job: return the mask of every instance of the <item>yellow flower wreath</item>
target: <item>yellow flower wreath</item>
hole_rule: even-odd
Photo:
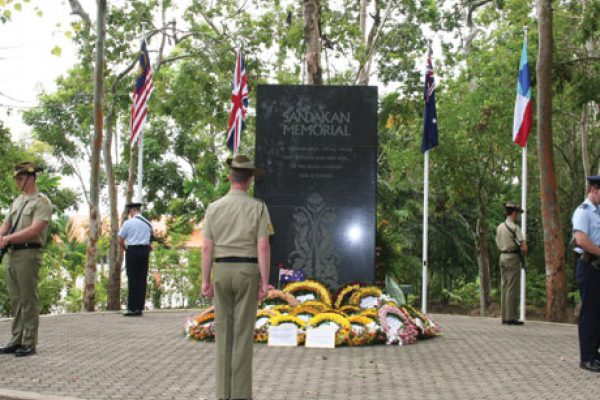
[[[358,307],[365,308],[372,308],[376,306],[376,304],[366,304],[368,305],[363,304],[363,299],[372,298],[370,303],[373,303],[374,299],[379,299],[382,295],[382,291],[377,287],[373,286],[369,286],[360,289],[352,294],[350,300],[350,304]]]
[[[336,334],[336,346],[342,345],[347,343],[350,333],[351,326],[349,321],[346,317],[339,313],[331,312],[326,312],[318,314],[309,320],[307,326],[315,328],[319,326],[324,323],[331,323],[336,324],[338,328]]]
[[[354,292],[360,289],[360,285],[358,284],[350,284],[341,289],[339,293],[337,295],[335,301],[335,308],[337,309],[341,308],[344,304],[348,304],[349,300],[349,299],[353,293]]]
[[[289,293],[293,294],[297,299],[301,293],[308,293],[314,295],[314,300],[318,300],[330,307],[332,306],[332,300],[331,295],[329,291],[326,286],[319,282],[312,280],[304,280],[306,281],[294,282],[286,285],[283,291]]]

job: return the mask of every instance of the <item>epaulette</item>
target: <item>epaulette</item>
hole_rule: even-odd
[[[580,206],[581,209],[587,210],[589,207],[590,206],[586,203],[582,203]]]

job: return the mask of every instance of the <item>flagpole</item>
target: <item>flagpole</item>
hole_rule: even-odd
[[[527,146],[522,147],[522,193],[521,198],[523,212],[522,215],[522,232],[524,241],[526,241],[527,227]],[[521,269],[520,282],[520,321],[525,321],[525,310],[526,288],[526,271],[523,264]]]
[[[421,310],[425,315],[427,312],[427,266],[428,256],[428,208],[429,186],[429,149],[424,154],[424,186],[423,209],[423,227],[422,270],[422,305]]]
[[[527,143],[522,148],[522,185],[521,202],[523,211],[522,216],[522,227],[523,239],[526,243],[527,227]],[[520,276],[520,321],[525,322],[526,284],[526,272],[523,257],[523,263]],[[527,44],[527,40],[528,26],[523,26],[524,36],[524,43]]]

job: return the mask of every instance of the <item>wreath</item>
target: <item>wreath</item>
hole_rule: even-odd
[[[325,324],[334,326],[337,328],[336,333],[336,337],[335,342],[337,346],[343,345],[347,343],[350,335],[351,326],[349,321],[346,317],[339,313],[331,312],[317,314],[317,315],[310,319],[307,326],[314,328],[316,328]]]
[[[255,326],[255,330],[254,334],[255,342],[259,343],[263,343],[267,342],[268,336],[269,319],[275,316],[280,314],[278,311],[270,309],[263,309],[257,311]]]
[[[336,296],[335,303],[335,309],[340,309],[344,305],[348,304],[353,293],[360,289],[360,284],[348,284],[338,289]]]
[[[272,289],[267,292],[267,296],[261,303],[261,307],[266,308],[271,308],[278,305],[288,305],[292,307],[296,307],[299,303],[293,295],[289,293],[285,292],[281,290]]]
[[[271,317],[269,320],[269,326],[280,326],[293,325],[297,328],[297,340],[298,344],[302,344],[305,339],[305,334],[306,324],[303,320],[298,317],[291,315],[282,314]]]
[[[348,343],[352,346],[362,346],[371,344],[376,341],[377,337],[381,335],[381,330],[375,321],[370,318],[358,315],[354,315],[347,318],[351,326],[349,339]]]
[[[290,305],[284,304],[280,305],[274,306],[271,308],[270,309],[275,311],[280,314],[288,314],[294,309]]]
[[[385,305],[380,308],[378,313],[380,325],[387,337],[386,344],[396,344],[403,345],[415,343],[419,334],[418,329],[412,322],[409,316],[402,310],[396,307],[388,305]]]
[[[367,309],[377,307],[379,300],[382,295],[382,291],[377,287],[373,286],[369,286],[360,289],[354,292],[350,298],[350,304],[359,307],[363,309]]]
[[[409,315],[419,330],[419,336],[422,338],[430,338],[435,336],[440,333],[441,330],[438,324],[424,314],[423,314],[410,305],[406,305],[401,308],[405,313]]]
[[[211,341],[215,339],[215,322],[214,324],[215,314],[213,313],[208,313],[196,317],[189,320],[186,327],[186,332],[187,337],[192,338],[196,340],[203,341]]]
[[[360,314],[363,310],[359,307],[351,305],[345,305],[343,306],[338,308],[337,310],[347,315],[351,315]]]
[[[306,281],[294,282],[286,285],[283,291],[292,294],[301,304],[309,300],[318,300],[324,303],[328,307],[332,307],[332,301],[330,292],[324,284],[313,280],[304,280]]]
[[[306,323],[313,317],[321,312],[321,310],[315,307],[306,304],[302,304],[294,309],[288,314],[297,317],[301,319]]]
[[[378,311],[378,309],[374,308],[369,308],[371,309],[366,309],[361,311],[359,315],[370,318],[376,321],[377,320],[379,316]]]
[[[324,303],[318,300],[309,300],[302,303],[303,306],[308,306],[316,309],[323,313],[325,311],[331,308]]]

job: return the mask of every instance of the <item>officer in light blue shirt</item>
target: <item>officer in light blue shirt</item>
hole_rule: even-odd
[[[581,254],[577,264],[576,278],[579,286],[581,305],[578,327],[580,351],[580,367],[589,371],[600,373],[600,356],[599,352],[600,346],[600,176],[588,176],[588,194],[586,199],[575,211],[572,218],[574,239],[577,246],[576,251]]]
[[[129,218],[123,225],[118,235],[121,246],[125,248],[126,256],[126,269],[128,280],[128,310],[123,316],[142,316],[145,302],[148,269],[149,255],[151,249],[150,245],[153,234],[151,223],[141,215],[141,211],[142,204],[138,202],[134,202],[126,205],[129,213]]]

